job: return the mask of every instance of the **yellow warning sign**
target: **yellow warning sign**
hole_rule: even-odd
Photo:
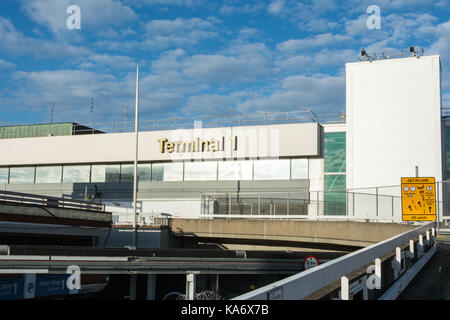
[[[402,198],[402,213],[403,221],[436,221],[436,201],[435,178],[401,178]]]

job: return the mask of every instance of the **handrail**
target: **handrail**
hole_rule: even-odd
[[[282,290],[284,300],[296,300],[303,299],[354,271],[395,250],[409,241],[418,237],[430,229],[434,225],[434,221],[420,226],[414,229],[381,242],[348,254],[287,278],[273,283],[231,299],[234,300],[268,300],[270,292],[277,290]]]
[[[85,201],[62,198],[34,194],[0,190],[0,201],[9,202],[40,205],[50,207],[69,208],[87,210],[91,211],[104,212],[105,208],[104,204],[100,203],[87,202]]]

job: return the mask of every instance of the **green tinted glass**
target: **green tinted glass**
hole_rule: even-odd
[[[346,175],[333,175],[335,174],[327,175],[327,173],[324,177],[324,183],[325,191],[345,191],[346,189]]]
[[[325,133],[324,142],[324,160],[325,172],[345,172],[346,168],[346,132],[332,132],[330,133]]]
[[[325,192],[324,197],[324,214],[327,215],[346,215],[346,193],[344,192]]]
[[[450,177],[450,122],[446,122],[446,162],[446,178],[449,179]]]
[[[325,191],[324,196],[324,215],[346,215],[346,175],[325,175],[324,178]]]

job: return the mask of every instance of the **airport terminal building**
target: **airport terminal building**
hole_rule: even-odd
[[[140,123],[138,155],[138,209],[140,222],[162,214],[177,217],[271,216],[297,218],[308,216],[338,216],[375,217],[401,221],[400,182],[402,177],[436,177],[440,215],[446,215],[446,180],[448,176],[447,154],[450,149],[446,138],[450,121],[441,100],[441,65],[439,56],[416,56],[404,58],[364,61],[346,64],[346,114],[327,122],[308,111],[227,116],[221,119],[175,119],[162,125],[162,121]],[[119,224],[132,222],[133,164],[135,156],[135,133],[116,123],[108,130],[95,126],[83,126],[73,123],[0,127],[0,189],[104,202],[115,215],[115,222]]]

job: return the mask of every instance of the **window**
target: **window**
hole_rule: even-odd
[[[134,172],[134,164],[123,164],[121,166],[120,181],[123,182],[133,182]],[[150,181],[151,175],[151,164],[138,164],[137,170],[138,182],[149,181]]]
[[[13,184],[32,184],[34,183],[34,179],[35,167],[11,167],[10,170],[10,183]]]
[[[277,160],[262,160],[254,161],[254,180],[275,180],[290,179],[290,159],[285,159],[281,160],[279,159]]]
[[[308,179],[308,159],[292,159],[291,162],[291,179]]]
[[[80,165],[78,166],[64,166],[63,169],[63,183],[82,183],[80,182],[86,183],[90,181],[90,165]]]
[[[217,180],[217,162],[206,161],[204,162],[185,162],[185,166],[184,179],[186,181],[194,181]]]
[[[331,132],[329,133],[325,133],[324,144],[324,162],[325,172],[346,173],[346,132]]]
[[[61,183],[62,167],[63,166],[37,166],[36,169],[36,183]]]
[[[179,162],[174,162],[172,163],[156,163],[152,164],[152,181],[183,181],[183,163]]]
[[[324,198],[325,203],[324,208],[324,215],[346,215],[346,175],[342,174],[338,175],[329,174],[324,176],[325,189]]]
[[[97,182],[116,183],[120,181],[120,165],[92,165],[91,178],[91,182]]]
[[[0,168],[0,184],[4,184],[3,185],[8,183],[8,168]]]
[[[218,163],[218,180],[253,180],[253,161],[225,161]]]

